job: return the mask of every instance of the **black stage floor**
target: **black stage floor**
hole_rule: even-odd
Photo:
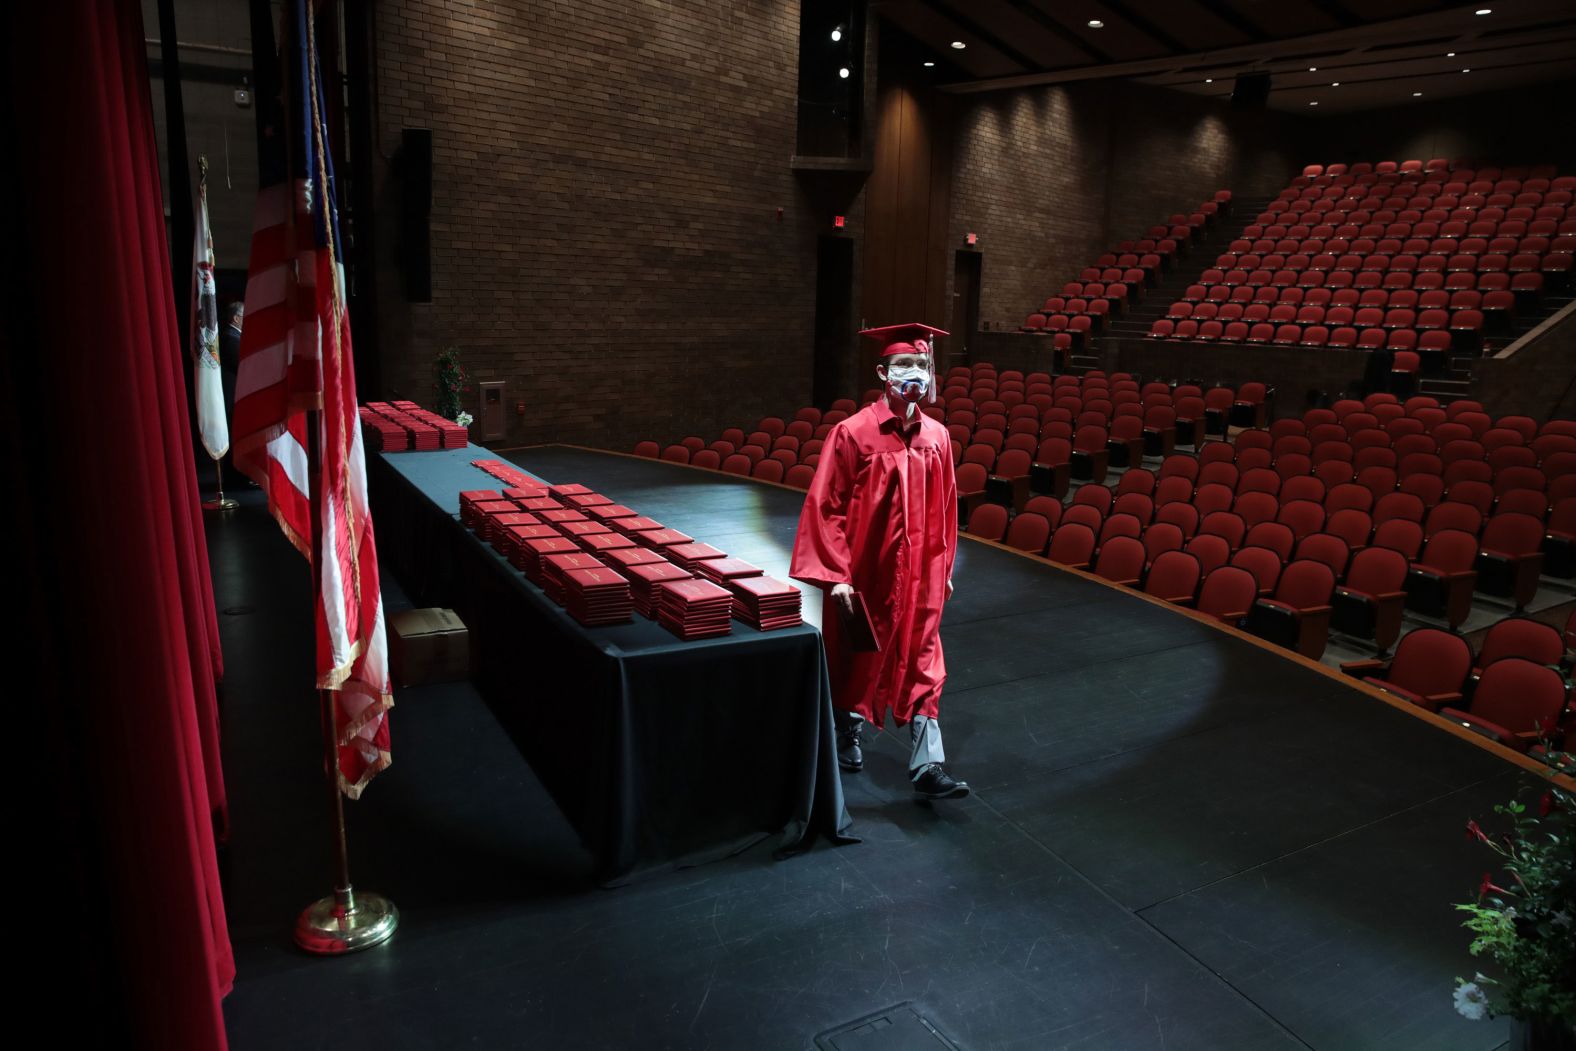
[[[1310,670],[1165,609],[987,546],[964,542],[943,634],[951,674],[941,710],[950,767],[976,788],[970,800],[924,808],[909,800],[904,747],[888,733],[875,741],[864,773],[843,778],[861,843],[774,863],[765,845],[734,859],[609,891],[588,887],[586,856],[479,696],[465,683],[402,691],[393,716],[394,764],[349,811],[357,884],[389,893],[404,912],[396,940],[357,957],[325,962],[297,954],[288,938],[295,911],[327,889],[327,847],[310,676],[306,569],[254,499],[210,533],[226,656],[225,751],[234,833],[224,861],[239,976],[226,1010],[235,1049],[555,1048],[810,1049],[819,1033],[907,1001],[961,1049],[1495,1049],[1507,1039],[1503,1024],[1466,1022],[1451,1010],[1452,977],[1472,970],[1454,901],[1469,899],[1486,862],[1461,829],[1516,789],[1520,774],[1496,758]],[[546,446],[509,457],[552,481],[579,481],[778,574],[786,573],[799,493],[651,461]],[[885,1051],[879,1032],[838,1046]]]

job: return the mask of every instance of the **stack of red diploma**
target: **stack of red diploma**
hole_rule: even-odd
[[[798,626],[801,622],[801,594],[795,586],[761,575],[757,575],[733,580],[730,585],[733,592],[732,608],[733,616],[762,631]]]
[[[632,595],[629,581],[609,568],[599,566],[595,568],[571,569],[564,574],[565,608],[582,625],[595,626],[625,623],[632,620]]]
[[[606,568],[593,556],[579,551],[546,555],[541,560],[540,567],[542,588],[549,598],[559,605],[566,605],[565,573],[575,570]]]
[[[798,588],[764,576],[760,568],[638,513],[579,484],[549,486],[498,460],[480,460],[473,463],[510,487],[467,491],[460,493],[460,519],[581,623],[590,626],[628,622],[636,610],[685,640],[728,635],[734,617],[762,631],[791,627],[801,624],[801,596]]]
[[[659,589],[663,584],[692,579],[692,575],[685,570],[659,557],[651,563],[625,566],[618,570],[630,580],[635,609],[647,618],[656,618],[660,596]]]
[[[722,636],[731,633],[732,595],[728,590],[706,580],[690,579],[660,584],[657,622],[685,641]]]
[[[422,451],[465,447],[468,442],[465,428],[409,401],[372,402],[360,407],[359,414],[364,426],[364,438],[370,447],[387,451],[410,449]]]

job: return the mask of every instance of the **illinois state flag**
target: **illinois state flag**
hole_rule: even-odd
[[[310,0],[285,0],[278,70],[258,70],[260,186],[254,222],[235,398],[235,463],[266,492],[269,509],[288,539],[314,567],[317,687],[333,693],[339,788],[352,799],[391,761],[387,712],[392,705],[384,619],[355,384],[349,313],[346,308],[335,176],[324,115],[325,103]]]
[[[229,449],[229,435],[220,373],[219,350],[219,326],[214,275],[215,265],[206,196],[206,181],[200,180],[194,252],[195,269],[192,294],[194,385],[197,417],[201,440],[210,457],[215,460],[222,458]]]

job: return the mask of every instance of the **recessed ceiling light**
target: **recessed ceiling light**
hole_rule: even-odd
[[[1204,83],[1208,84],[1213,83],[1213,78],[1205,78]]]
[[[839,77],[842,79],[847,79],[850,75],[850,69],[847,67],[841,67],[839,70]]]
[[[1457,52],[1449,52],[1446,57],[1456,57]]]
[[[1414,97],[1421,97],[1424,93],[1419,91],[1417,92],[1413,92],[1412,95]]]
[[[1474,13],[1479,16],[1485,16],[1492,13],[1492,9],[1486,8],[1479,8]]]
[[[927,61],[923,63],[924,67],[929,68],[934,67],[935,63],[932,61]]]
[[[1461,70],[1461,72],[1466,73],[1470,73],[1472,69],[1468,68],[1465,68]]]
[[[1332,82],[1331,87],[1338,87],[1340,86],[1340,82]]]
[[[1317,67],[1309,67],[1308,70],[1310,72],[1315,72],[1317,71]]]
[[[951,41],[951,46],[953,49],[962,50],[966,48],[966,45],[963,41]]]
[[[1319,101],[1312,101],[1308,103],[1311,106],[1315,106],[1319,105]]]
[[[1098,19],[1090,19],[1087,24],[1089,28],[1098,29],[1103,28],[1104,22]]]
[[[835,42],[841,41],[842,36],[842,29],[840,25],[831,31],[831,39]]]

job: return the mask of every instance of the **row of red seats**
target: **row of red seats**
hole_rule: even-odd
[[[1454,159],[1434,158],[1425,162],[1419,160],[1315,164],[1306,165],[1296,185],[1305,185],[1321,180],[1335,183],[1344,180],[1370,182],[1414,178],[1434,181],[1452,178],[1470,180],[1476,178],[1492,180],[1502,179],[1554,178],[1558,169],[1550,164],[1502,167],[1495,165],[1481,166],[1470,159]],[[1576,187],[1576,179],[1570,179],[1570,186]]]
[[[1221,209],[1230,205],[1230,190],[1221,190],[1191,214],[1172,214],[1165,223],[1151,227],[1144,238],[1119,243],[1114,251],[1102,254],[1094,264],[1081,270],[1078,281],[1065,285],[1060,296],[1047,297],[1041,308],[1027,315],[1022,331],[1056,336],[1062,345],[1058,350],[1082,344],[1089,336],[1102,330],[1107,317],[1124,312],[1130,300],[1140,298],[1144,287],[1154,284],[1160,271],[1168,266],[1172,258],[1185,254],[1189,245],[1200,238],[1207,227],[1213,225]]]
[[[1556,665],[1568,664],[1567,653],[1576,618],[1574,613],[1563,638],[1556,628],[1524,617],[1510,617],[1490,627],[1476,656],[1461,635],[1432,628],[1415,629],[1402,638],[1392,658],[1344,663],[1341,670],[1416,706],[1457,720],[1465,727],[1522,752],[1546,743],[1569,752],[1576,724],[1565,679]]]
[[[1000,504],[981,504],[971,517],[966,531],[1075,568],[1087,568],[1116,582],[1136,585],[1167,552],[1184,552],[1199,564],[1195,581],[1226,565],[1252,573],[1259,597],[1291,601],[1280,593],[1290,567],[1303,562],[1321,564],[1332,588],[1340,584],[1335,624],[1346,634],[1375,641],[1382,653],[1393,643],[1400,628],[1403,606],[1459,624],[1470,610],[1473,592],[1514,597],[1519,607],[1532,597],[1543,561],[1543,527],[1536,517],[1504,510],[1487,521],[1481,534],[1442,525],[1429,532],[1410,516],[1403,497],[1386,509],[1389,496],[1370,514],[1347,507],[1326,516],[1324,507],[1305,499],[1280,506],[1266,493],[1246,493],[1214,510],[1178,501],[1155,507],[1148,497],[1132,492],[1119,496],[1105,515],[1096,501],[1076,501],[1065,509],[1052,498],[1039,497],[1009,524]],[[1314,631],[1294,617],[1298,651],[1315,658],[1324,648],[1324,626]],[[1560,535],[1568,548],[1576,521],[1576,500],[1566,500],[1560,511],[1567,531]],[[1181,595],[1173,580],[1161,598]]]

